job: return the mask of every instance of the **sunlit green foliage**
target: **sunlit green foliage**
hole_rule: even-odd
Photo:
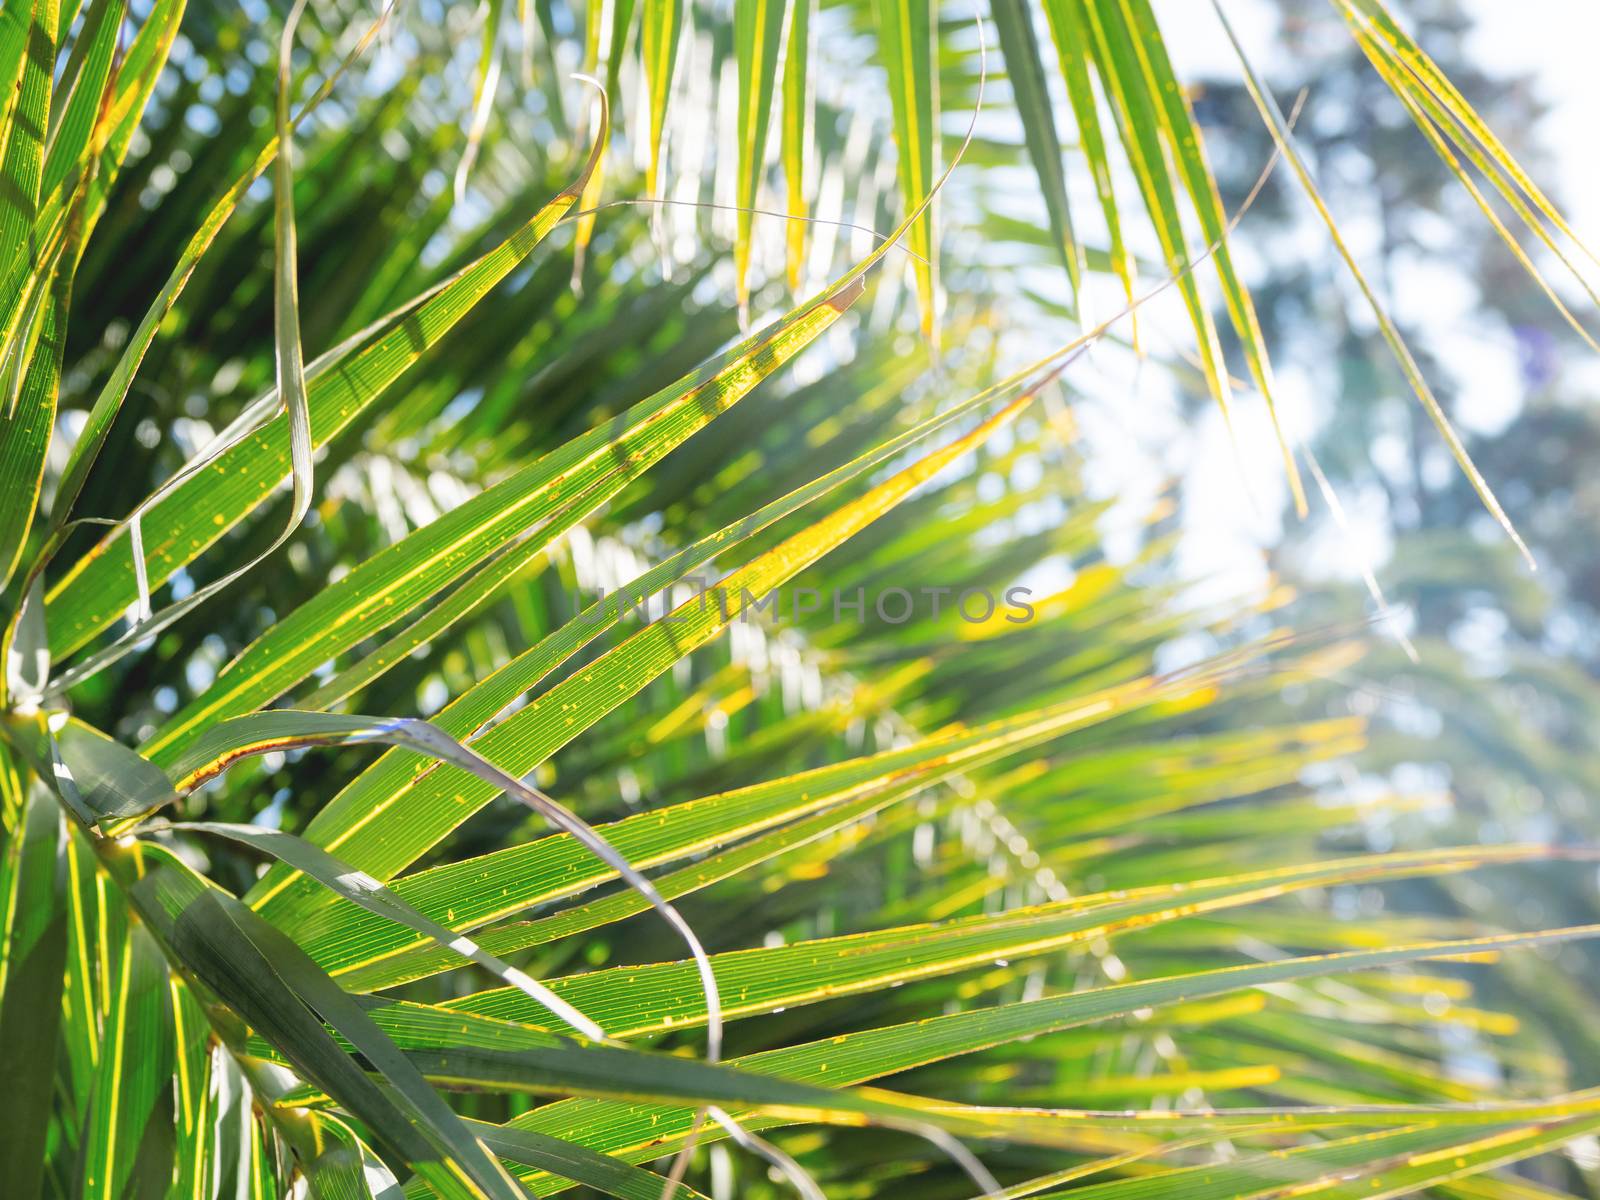
[[[1473,1002],[1488,972],[1527,971],[1571,1022],[1593,1021],[1592,999],[1563,970],[1562,947],[1600,929],[1466,920],[1405,899],[1408,885],[1492,871],[1592,872],[1581,850],[1492,844],[1373,854],[1362,832],[1425,797],[1341,797],[1334,767],[1363,743],[1357,720],[1284,718],[1279,692],[1328,678],[1361,652],[1350,627],[1287,633],[1278,591],[1215,611],[1164,572],[1169,505],[1134,511],[1092,493],[1068,405],[1079,349],[1105,335],[1086,303],[1094,275],[1127,300],[1175,287],[1207,390],[1229,411],[1231,350],[1270,407],[1270,360],[1191,108],[1146,0],[1010,0],[978,15],[913,0],[738,0],[731,11],[660,0],[223,9],[168,0],[8,0],[0,11],[0,402],[0,560],[5,670],[0,702],[0,1196],[158,1197],[660,1195],[1205,1196],[1557,1195],[1498,1169],[1549,1154],[1547,1180],[1580,1191],[1600,1114],[1557,1030]],[[1014,373],[996,289],[942,272],[939,188],[953,171],[1024,163],[1039,180],[1042,227],[1008,234],[1063,274],[1076,334]],[[1548,202],[1377,0],[1338,2],[1361,47],[1446,155],[1463,154],[1550,244],[1572,237]],[[1075,172],[1093,179],[1108,243],[1090,246],[1066,196]],[[1287,119],[1243,65],[1304,194],[1318,196]],[[845,106],[819,76],[844,70],[883,107]],[[979,97],[1016,121],[1009,146],[978,126]],[[1396,330],[1391,343],[1423,401],[1433,400]]]

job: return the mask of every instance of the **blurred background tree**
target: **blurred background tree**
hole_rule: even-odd
[[[1309,715],[1353,714],[1370,721],[1369,745],[1354,763],[1375,795],[1393,788],[1437,793],[1440,803],[1386,822],[1371,836],[1374,847],[1426,844],[1437,838],[1593,843],[1598,834],[1593,732],[1600,707],[1600,589],[1596,483],[1588,466],[1600,435],[1594,349],[1563,322],[1411,120],[1353,44],[1325,37],[1320,4],[1280,4],[1283,47],[1270,76],[1283,96],[1306,90],[1308,106],[1296,134],[1319,167],[1319,181],[1446,408],[1459,416],[1471,451],[1534,552],[1540,570],[1531,574],[1494,528],[1417,405],[1403,403],[1407,389],[1361,300],[1306,237],[1310,212],[1285,178],[1276,181],[1250,221],[1276,247],[1254,289],[1270,342],[1311,382],[1313,449],[1350,518],[1347,530],[1325,509],[1303,524],[1287,513],[1267,550],[1272,570],[1302,593],[1291,609],[1298,623],[1352,618],[1372,605],[1354,572],[1368,560],[1421,660],[1412,663],[1395,640],[1380,633],[1363,660],[1314,687],[1295,686],[1286,697]],[[1552,173],[1538,76],[1497,69],[1475,51],[1472,7],[1450,1],[1410,6],[1419,40],[1538,176]],[[1595,920],[1594,894],[1532,874],[1488,888],[1441,880],[1410,886],[1473,915],[1512,911],[1529,920]],[[1532,968],[1507,972],[1513,1004],[1566,1031],[1566,1045],[1587,1071],[1600,1065],[1600,1038],[1576,1015],[1578,998],[1562,980]],[[1218,163],[1240,167],[1269,152],[1270,137],[1249,119],[1255,108],[1235,79],[1208,75],[1196,106],[1203,122],[1250,149]],[[1242,192],[1254,179],[1247,166],[1224,185]],[[1600,958],[1581,950],[1590,979],[1600,972]],[[1189,411],[1203,414],[1204,395],[1192,395]]]

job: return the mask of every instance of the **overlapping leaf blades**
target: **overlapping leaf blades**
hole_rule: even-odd
[[[177,267],[161,267],[65,462],[49,467],[70,321],[100,296],[70,288],[91,235],[118,237],[145,193],[117,185],[126,157],[149,178],[183,105],[157,105],[148,144],[135,137],[184,14],[177,0],[139,7],[132,41],[118,0],[0,9],[6,413],[0,468],[24,484],[0,499],[0,574],[48,559],[78,498],[140,494],[129,446],[103,460],[141,361],[196,391],[157,333],[221,315],[191,347],[208,388],[231,372],[261,394],[241,429],[279,403],[289,409],[180,482],[141,519],[55,571],[48,612],[57,683],[83,681],[83,717],[17,705],[1,745],[0,1046],[10,1088],[0,1118],[7,1194],[282,1194],[301,1171],[315,1195],[508,1196],[588,1185],[626,1198],[659,1195],[664,1181],[637,1166],[681,1145],[706,1101],[764,1128],[802,1119],[943,1129],[1105,1157],[1034,1181],[1045,1189],[1229,1136],[1245,1149],[1229,1168],[1179,1166],[1090,1186],[1117,1195],[1394,1195],[1541,1152],[1595,1129],[1593,1096],[1560,1094],[1560,1064],[1507,1014],[1471,1006],[1466,982],[1406,964],[1558,945],[1594,927],[1495,936],[1418,912],[1358,924],[1325,920],[1306,891],[1562,856],[1537,847],[1327,860],[1314,841],[1356,815],[1298,794],[1299,773],[1355,744],[1351,721],[1279,729],[1261,719],[1273,687],[1339,662],[1337,647],[1260,665],[1255,646],[1195,672],[1156,678],[1151,658],[1173,634],[1234,635],[1137,580],[1156,552],[1112,566],[1071,458],[1029,401],[986,383],[981,311],[952,313],[942,380],[922,380],[917,359],[847,353],[838,322],[873,261],[732,350],[698,283],[644,294],[624,250],[594,238],[596,288],[576,307],[566,263],[533,251],[575,205],[595,203],[604,120],[583,175],[569,185],[505,187],[504,155],[484,154],[470,177],[495,214],[458,246],[443,204],[415,184],[439,148],[384,101],[352,100],[378,140],[407,147],[385,185],[420,202],[370,205],[320,124],[291,118],[283,86],[274,139],[231,138],[266,92],[248,76],[213,177],[237,182],[189,210],[173,191]],[[1101,88],[1221,401],[1230,384],[1183,225],[1197,220],[1251,375],[1270,403],[1271,373],[1190,111],[1145,0],[1051,0],[994,14],[1057,245],[1077,298],[1091,260],[1076,239],[1040,33],[1048,29],[1110,237],[1110,264],[1131,299],[1134,276],[1093,87]],[[749,1051],[724,1071],[680,1055],[710,1013],[694,974],[630,919],[651,906],[586,850],[492,805],[499,786],[396,749],[346,783],[349,758],[311,756],[303,713],[252,714],[286,695],[402,713],[442,687],[446,731],[602,817],[606,835],[717,940],[712,968]],[[797,0],[736,11],[738,207],[757,200],[777,95],[789,215],[808,216],[807,176],[828,180],[838,147],[816,133],[816,6]],[[295,557],[239,580],[238,612],[216,614],[228,669],[179,629],[140,661],[69,675],[71,656],[209,550],[237,568],[261,547],[218,542],[292,475],[295,519],[324,497]],[[922,323],[936,334],[939,9],[886,0],[875,5]],[[1550,245],[1571,231],[1377,1],[1338,7],[1436,147],[1454,146]],[[648,187],[657,195],[689,8],[645,0],[641,13]],[[1529,1053],[1517,1100],[1449,1079],[1427,1034],[1440,1019]],[[1151,1119],[1003,1109],[1006,1096],[1143,1098],[1200,1085],[1255,1103]],[[464,992],[464,932],[480,966],[519,974],[644,1047],[584,1046],[553,1035],[527,989]],[[276,288],[249,266],[260,230],[223,226],[294,130],[305,151],[295,169],[328,204],[295,209],[288,155],[275,165]],[[962,607],[1047,561],[1070,562],[1070,580],[1015,624]],[[621,95],[632,5],[586,5],[584,55]],[[461,184],[490,129],[502,5],[488,4]],[[668,618],[644,626],[548,584],[662,593]],[[295,819],[325,851],[260,827],[147,823],[173,805],[235,821]],[[364,332],[313,362],[299,403],[300,325]],[[842,1133],[805,1164],[871,1187]],[[896,620],[866,595],[951,593],[944,609]],[[252,860],[218,849],[217,830],[286,859],[249,893]],[[792,589],[786,632],[741,620],[772,587]],[[736,299],[745,299],[754,223],[735,221]],[[910,1069],[929,1102],[856,1085]],[[682,594],[691,573],[710,564],[723,581],[710,606]],[[1263,1154],[1283,1139],[1354,1127],[1382,1132]],[[383,521],[337,498],[365,468]],[[423,447],[443,500],[399,483]],[[1216,861],[1248,853],[1285,866],[1223,879]],[[1319,953],[1216,969],[1260,944]],[[311,714],[358,742],[384,721]],[[790,283],[802,280],[806,224],[789,222]],[[196,790],[244,751],[277,759]],[[249,319],[277,295],[277,354]],[[309,441],[328,454],[327,483],[310,492]],[[472,343],[449,361],[432,350],[457,325]],[[780,370],[810,346],[812,369],[791,387]],[[863,318],[872,337],[893,331],[891,304]],[[122,717],[105,693],[150,688]],[[525,1113],[527,1091],[568,1098]],[[405,983],[417,1000],[370,996]]]

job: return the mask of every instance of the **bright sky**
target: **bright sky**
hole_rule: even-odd
[[[1550,112],[1536,133],[1551,162],[1538,176],[1589,245],[1600,245],[1600,168],[1595,127],[1600,111],[1600,78],[1592,52],[1600,43],[1600,0],[1463,0],[1476,23],[1467,48],[1492,72],[1529,75]],[[1178,440],[1180,462],[1168,456],[1164,465],[1180,471],[1185,481],[1188,535],[1179,550],[1185,572],[1214,585],[1204,590],[1219,597],[1261,575],[1260,548],[1274,540],[1285,491],[1276,450],[1263,415],[1249,410],[1247,399],[1237,420],[1238,456],[1219,418],[1212,414]],[[1396,282],[1402,318],[1423,328],[1432,345],[1448,354],[1459,386],[1454,417],[1465,428],[1492,429],[1516,411],[1520,389],[1513,350],[1475,337],[1470,296],[1447,276],[1418,272]],[[1181,77],[1238,77],[1237,59],[1209,4],[1196,0],[1154,0]],[[1387,517],[1372,497],[1344,495],[1354,529],[1328,548],[1326,557],[1335,573],[1353,577],[1361,559],[1377,565],[1388,554]],[[1321,381],[1279,361],[1280,405],[1291,433],[1308,434],[1331,417],[1331,398]],[[1275,42],[1275,7],[1267,0],[1224,0],[1225,7],[1254,64],[1270,79],[1283,51]],[[1151,444],[1134,429],[1111,430],[1110,442],[1125,448],[1105,470],[1114,491],[1149,468],[1137,458]],[[1337,214],[1361,258],[1362,214]],[[1150,432],[1146,404],[1128,414]],[[1246,254],[1251,246],[1248,220],[1237,237]],[[1402,22],[1409,16],[1404,0],[1390,0]],[[1170,329],[1182,330],[1181,313]]]
[[[1467,48],[1490,70],[1531,77],[1551,111],[1538,133],[1554,157],[1557,176],[1539,181],[1560,195],[1576,227],[1600,240],[1600,167],[1596,161],[1596,121],[1600,116],[1600,70],[1596,69],[1595,52],[1600,46],[1600,3],[1595,0],[1460,0],[1473,23]],[[1197,0],[1155,0],[1155,6],[1181,74],[1238,75],[1237,60],[1208,3]],[[1225,9],[1258,67],[1274,61],[1272,5],[1265,0],[1225,0]],[[1397,15],[1406,21],[1409,5],[1403,0],[1390,0]]]
[[[1477,21],[1470,47],[1482,60],[1513,72],[1526,72],[1534,76],[1539,93],[1553,108],[1539,132],[1555,158],[1556,177],[1545,182],[1560,194],[1570,221],[1591,246],[1600,240],[1600,140],[1595,126],[1600,115],[1600,71],[1596,70],[1595,52],[1600,46],[1600,4],[1592,0],[1469,0],[1467,7]]]

